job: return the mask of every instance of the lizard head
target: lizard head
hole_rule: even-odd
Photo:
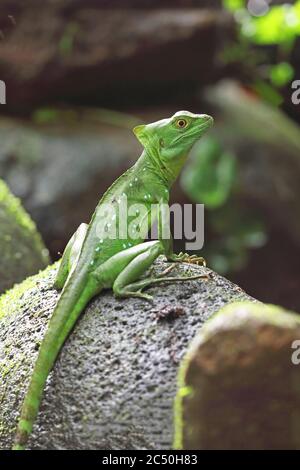
[[[170,118],[161,120],[150,124],[138,126],[134,128],[134,133],[147,151],[152,154],[154,158],[158,159],[163,168],[177,174],[183,165],[187,155],[194,144],[213,124],[213,118],[205,114],[196,114],[186,111],[179,111]]]

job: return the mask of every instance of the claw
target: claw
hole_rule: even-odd
[[[196,255],[192,255],[184,260],[184,262],[192,264],[196,264],[197,265],[206,267],[206,260],[202,257],[197,257]]]
[[[178,255],[171,255],[173,256],[169,258],[169,261],[178,262],[183,262],[191,264],[195,264],[197,265],[206,267],[206,260],[202,257],[195,255],[188,255],[190,254],[180,252]]]

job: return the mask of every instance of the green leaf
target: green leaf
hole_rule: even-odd
[[[268,13],[260,17],[251,17],[251,15],[245,16],[243,18],[241,26],[241,32],[255,43],[261,45],[265,45],[291,43],[295,40],[296,36],[300,35],[300,3],[297,1],[295,5],[290,5],[286,4],[278,6],[274,6],[269,9]]]
[[[234,12],[235,11],[241,9],[245,7],[245,0],[223,0],[223,7],[230,11]]]
[[[282,62],[280,63],[275,65],[271,67],[270,73],[270,77],[271,81],[275,86],[280,87],[284,86],[292,80],[294,75],[294,71],[293,66],[286,62]]]
[[[275,88],[269,84],[261,80],[256,80],[253,86],[253,88],[258,95],[266,101],[275,107],[277,107],[283,102],[283,98]]]
[[[208,208],[213,209],[221,206],[225,203],[229,196],[235,180],[236,172],[236,159],[234,155],[229,152],[224,152],[217,141],[214,137],[208,137],[201,141],[201,145],[196,147],[193,154],[194,157],[190,165],[188,165],[182,175],[181,182],[184,189],[193,201],[204,203]]]

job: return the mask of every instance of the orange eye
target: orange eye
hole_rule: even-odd
[[[186,127],[188,123],[185,119],[178,119],[176,123],[176,125],[178,128],[182,128],[181,129]]]

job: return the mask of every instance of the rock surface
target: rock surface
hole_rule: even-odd
[[[179,363],[189,343],[207,319],[219,308],[231,301],[251,299],[240,288],[212,272],[212,279],[168,284],[148,290],[156,296],[153,305],[138,299],[116,300],[110,291],[102,294],[92,301],[78,322],[66,343],[49,378],[37,422],[29,444],[30,449],[149,449],[170,448],[173,440],[173,400],[176,393],[177,371]],[[11,445],[22,400],[46,325],[58,298],[58,293],[51,288],[56,268],[51,267],[39,275],[29,279],[6,294],[0,301],[0,447],[7,450]],[[207,272],[206,268],[182,264],[175,269],[182,272],[189,270]],[[160,259],[155,265],[155,270],[160,271],[166,264]]]
[[[176,401],[176,447],[187,449],[300,449],[300,375],[299,371],[300,355],[300,317],[275,306],[244,302],[226,306],[206,324],[191,344],[180,369],[180,387]]]
[[[4,182],[0,180],[0,225],[1,229],[0,236],[0,294],[11,287],[16,283],[21,281],[28,276],[36,273],[47,265],[49,261],[48,252],[43,243],[41,238],[28,214],[23,209],[18,199],[12,195]]]

